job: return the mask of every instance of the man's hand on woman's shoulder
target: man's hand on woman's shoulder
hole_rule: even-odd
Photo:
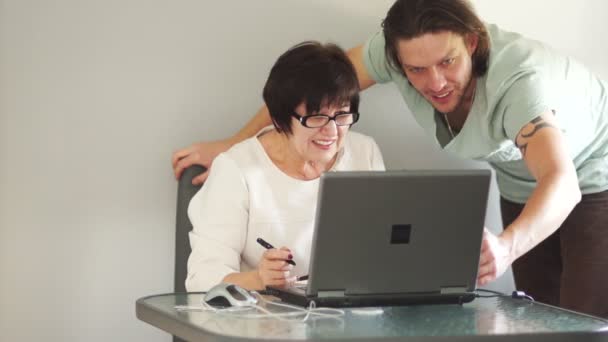
[[[192,184],[199,185],[205,181],[208,175],[208,171],[214,159],[221,153],[229,149],[233,144],[230,139],[225,139],[216,141],[195,143],[188,147],[175,151],[172,157],[172,163],[175,176],[178,181],[185,169],[193,165],[200,165],[205,167],[208,170],[192,179]]]

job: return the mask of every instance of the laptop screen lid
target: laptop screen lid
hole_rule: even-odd
[[[305,295],[312,297],[346,295],[435,294],[475,291],[475,287],[491,174],[489,170],[418,170],[420,171],[352,172],[331,172],[322,175],[319,190],[308,283]]]

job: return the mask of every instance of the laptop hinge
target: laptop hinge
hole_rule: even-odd
[[[442,294],[457,294],[466,293],[467,291],[467,287],[465,286],[451,286],[449,287],[441,287],[440,292]]]
[[[345,291],[343,290],[334,290],[330,291],[318,291],[317,295],[319,298],[326,297],[344,297]]]

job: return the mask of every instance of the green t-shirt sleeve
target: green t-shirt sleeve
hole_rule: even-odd
[[[368,73],[373,80],[378,83],[386,83],[392,81],[394,70],[391,68],[386,59],[385,46],[385,41],[382,32],[378,32],[368,39],[363,48],[363,61]]]
[[[533,71],[523,72],[506,87],[503,95],[500,101],[499,108],[503,108],[497,112],[502,113],[502,120],[501,120],[506,137],[514,141],[522,128],[535,118],[551,110],[551,97],[553,96],[550,83],[541,73]]]

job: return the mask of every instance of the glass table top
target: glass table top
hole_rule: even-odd
[[[325,318],[313,317],[305,322],[292,320],[286,321],[271,317],[258,318],[244,317],[260,314],[254,309],[232,313],[217,314],[209,311],[178,311],[175,305],[201,306],[204,293],[190,293],[188,294],[169,294],[146,297],[137,301],[138,309],[146,310],[160,314],[167,319],[188,326],[203,330],[209,333],[240,338],[289,339],[307,339],[324,340],[358,338],[379,338],[403,336],[461,336],[482,335],[605,331],[608,336],[608,320],[585,315],[534,302],[506,297],[478,298],[472,302],[462,305],[427,305],[361,308],[346,308],[344,316],[337,318]],[[284,312],[288,310],[268,303],[262,303],[263,307],[273,312]]]

